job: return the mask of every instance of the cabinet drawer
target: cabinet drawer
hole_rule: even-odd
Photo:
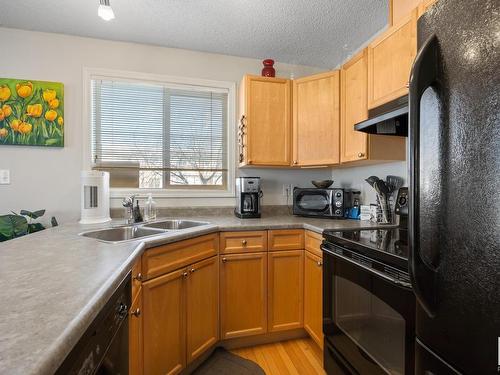
[[[136,297],[141,287],[142,279],[143,279],[141,263],[141,259],[138,259],[134,265],[132,269],[131,276],[132,280],[131,291],[131,300],[133,301]]]
[[[142,257],[142,270],[144,279],[150,279],[199,261],[218,254],[219,244],[219,238],[217,233],[214,233],[174,243],[156,247],[146,250]]]
[[[259,252],[267,251],[267,231],[245,231],[243,232],[224,232],[220,233],[220,246],[222,254],[238,253]]]
[[[304,249],[304,229],[293,229],[291,230],[270,230],[268,233],[268,241],[269,251],[290,250],[299,250]]]
[[[321,258],[322,258],[322,252],[320,248],[323,238],[321,234],[311,231],[305,231],[305,249],[315,255]]]

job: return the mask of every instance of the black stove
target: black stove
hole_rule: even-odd
[[[377,228],[357,230],[324,230],[321,248],[323,252],[323,322],[324,344],[324,366],[328,375],[376,375],[397,374],[414,375],[415,328],[415,298],[409,276],[409,239],[407,227],[407,189],[400,188],[394,214],[399,216],[399,226],[381,226]]]

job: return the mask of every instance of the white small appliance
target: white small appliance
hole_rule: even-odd
[[[110,214],[110,206],[109,185],[110,177],[109,172],[99,171],[81,171],[81,215],[80,224],[93,224],[111,221]]]

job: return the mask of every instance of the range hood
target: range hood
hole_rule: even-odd
[[[353,126],[355,130],[371,134],[401,136],[405,137],[408,136],[408,97],[407,95],[375,108],[368,111],[368,119]]]

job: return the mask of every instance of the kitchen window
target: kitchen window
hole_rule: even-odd
[[[196,81],[177,78],[158,80],[157,76],[152,79],[139,80],[121,77],[90,75],[88,82],[90,102],[90,153],[92,169],[110,171],[111,187],[121,190],[154,191],[160,195],[170,192],[180,196],[185,192],[197,192],[199,197],[208,192],[209,196],[222,195],[232,192],[229,182],[234,168],[233,135],[229,126],[234,92],[232,83],[208,81]]]

